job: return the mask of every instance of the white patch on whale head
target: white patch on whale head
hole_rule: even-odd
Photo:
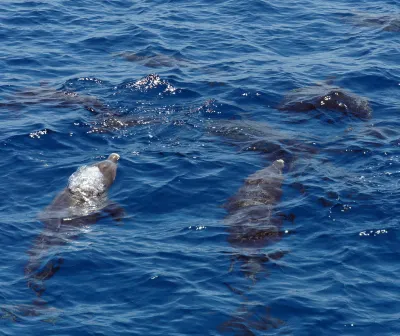
[[[102,194],[106,191],[106,187],[104,183],[104,177],[103,175],[97,166],[81,166],[76,172],[71,175],[69,179],[68,188],[73,195],[81,196],[85,199],[98,196]]]

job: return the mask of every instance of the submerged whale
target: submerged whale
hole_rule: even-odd
[[[297,159],[311,156],[317,153],[318,149],[315,144],[319,142],[318,137],[308,135],[302,139],[298,139],[298,133],[280,131],[264,122],[258,122],[247,120],[229,120],[221,122],[214,122],[208,129],[209,133],[220,137],[229,144],[239,148],[240,153],[250,151],[260,153],[265,156],[267,160],[272,161],[279,159],[283,159],[286,167],[291,171]]]
[[[29,106],[43,104],[51,105],[52,107],[61,108],[79,106],[77,107],[82,107],[95,115],[102,114],[112,114],[113,112],[110,107],[96,97],[94,96],[79,94],[77,92],[66,90],[60,90],[42,83],[40,87],[32,88],[28,88],[20,92],[15,93],[15,96],[8,100],[0,103],[0,108],[6,108],[10,110],[19,110]]]
[[[83,166],[70,176],[67,186],[39,216],[40,221],[44,224],[44,230],[35,240],[34,244],[29,251],[29,261],[25,268],[25,274],[28,280],[28,286],[31,288],[40,296],[45,290],[44,281],[50,278],[58,271],[63,260],[59,259],[55,261],[51,260],[43,265],[44,259],[48,258],[49,249],[55,246],[59,246],[68,243],[68,241],[77,237],[83,227],[96,223],[100,218],[106,214],[111,214],[116,220],[121,219],[124,210],[115,204],[108,201],[107,196],[107,192],[113,183],[116,177],[117,163],[120,157],[118,154],[113,153],[106,160],[87,166]]]
[[[126,51],[116,55],[121,57],[130,62],[135,62],[143,66],[151,68],[171,67],[180,66],[178,67],[186,66],[187,61],[181,56],[177,55],[154,54],[148,55],[143,55],[133,52]]]
[[[244,247],[250,245],[250,247],[262,246],[269,242],[276,240],[281,236],[281,221],[274,218],[274,207],[280,199],[282,195],[282,185],[284,177],[282,173],[284,166],[284,161],[281,159],[275,161],[269,166],[258,171],[246,178],[243,185],[238,191],[223,207],[229,212],[224,222],[228,225],[229,236],[228,241],[233,247]]]
[[[257,171],[245,179],[244,183],[237,192],[224,206],[228,213],[225,219],[225,223],[228,227],[228,241],[235,251],[231,255],[231,272],[236,261],[241,264],[241,270],[247,278],[253,280],[253,284],[258,280],[257,276],[263,272],[265,263],[277,261],[287,254],[287,251],[276,251],[267,254],[263,251],[264,247],[279,240],[284,233],[281,229],[283,218],[275,215],[275,207],[282,195],[282,191],[284,160],[278,159],[269,166]],[[242,297],[243,302],[237,312],[219,326],[218,330],[222,332],[234,332],[245,335],[254,335],[253,331],[264,331],[281,326],[285,322],[270,315],[269,308],[262,303],[256,304],[250,303],[246,292],[252,290],[242,291],[235,288],[229,284],[225,283],[230,290]]]
[[[255,280],[256,275],[262,268],[262,266],[266,261],[279,259],[286,253],[282,252],[276,252],[270,255],[259,253],[259,249],[271,243],[278,241],[284,233],[281,229],[283,218],[275,215],[274,209],[282,195],[282,185],[284,178],[282,173],[284,166],[284,160],[278,159],[269,166],[258,171],[247,177],[242,186],[238,191],[224,206],[228,213],[225,219],[225,223],[228,228],[228,243],[239,252],[232,255],[232,264],[237,260],[243,262],[242,271],[250,278]]]
[[[393,13],[381,14],[382,13],[376,14],[358,12],[354,12],[351,16],[345,15],[343,18],[343,20],[353,23],[356,26],[364,27],[368,27],[381,30],[387,32],[397,33],[400,32],[400,19],[397,14]]]

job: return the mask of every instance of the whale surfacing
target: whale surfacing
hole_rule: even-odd
[[[372,115],[372,109],[367,99],[346,91],[340,88],[321,85],[314,85],[316,86],[307,87],[295,90],[286,95],[284,99],[277,108],[282,111],[306,112],[314,110],[331,111],[342,113],[344,115],[350,115],[354,117],[365,121],[370,119]]]
[[[106,160],[87,166],[83,166],[70,176],[67,187],[62,190],[55,198],[51,204],[39,215],[39,219],[44,225],[44,230],[36,239],[28,253],[29,257],[29,261],[25,268],[25,274],[28,280],[28,286],[31,288],[40,296],[45,290],[43,281],[52,277],[59,269],[63,261],[60,257],[57,261],[51,260],[42,265],[44,259],[49,259],[49,251],[52,247],[64,245],[71,239],[75,238],[81,233],[80,229],[88,225],[94,224],[106,213],[119,220],[123,213],[123,209],[112,203],[107,200],[107,192],[113,183],[116,177],[117,163],[120,157],[118,154],[113,153]]]

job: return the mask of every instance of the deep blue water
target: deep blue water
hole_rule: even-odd
[[[399,211],[400,147],[399,111],[400,65],[399,57],[400,25],[398,1],[304,0],[274,1],[209,1],[47,0],[37,1],[0,1],[0,157],[0,219],[0,281],[1,335],[400,335]],[[64,259],[56,275],[42,282],[46,289],[40,297],[27,284],[24,268],[29,259],[28,252],[44,228],[37,216],[66,185],[69,177],[78,167],[104,159],[113,151],[121,155],[116,181],[109,192],[109,199],[123,207],[126,215],[118,222],[105,215],[94,225],[83,226],[75,238],[44,252],[43,263]],[[240,248],[230,243],[224,203],[237,192],[247,177],[281,157],[286,161],[281,201],[274,208],[275,216],[284,218],[281,239]],[[277,108],[293,90],[333,86],[369,102],[373,116],[366,120],[336,110],[286,111]],[[249,150],[254,139],[263,143],[261,150]],[[276,253],[280,258],[259,258]]]

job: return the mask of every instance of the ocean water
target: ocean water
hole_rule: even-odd
[[[366,1],[276,0],[227,1],[89,0],[4,0],[0,2],[0,194],[0,335],[400,335],[399,199],[400,163],[399,99],[400,77],[399,45],[400,39],[399,1],[389,0]],[[120,209],[118,218],[104,213],[78,226],[60,242],[42,249],[40,291],[29,285],[30,275],[24,271],[37,238],[47,234],[40,216],[79,167],[103,160],[113,151],[121,156],[115,182],[108,193],[109,200]],[[244,236],[241,243],[231,241],[234,215],[224,206],[251,175],[279,159],[285,160],[280,200],[271,205],[271,237],[260,241]],[[324,108],[341,91],[348,96],[335,107]],[[367,115],[360,118],[359,105]]]

